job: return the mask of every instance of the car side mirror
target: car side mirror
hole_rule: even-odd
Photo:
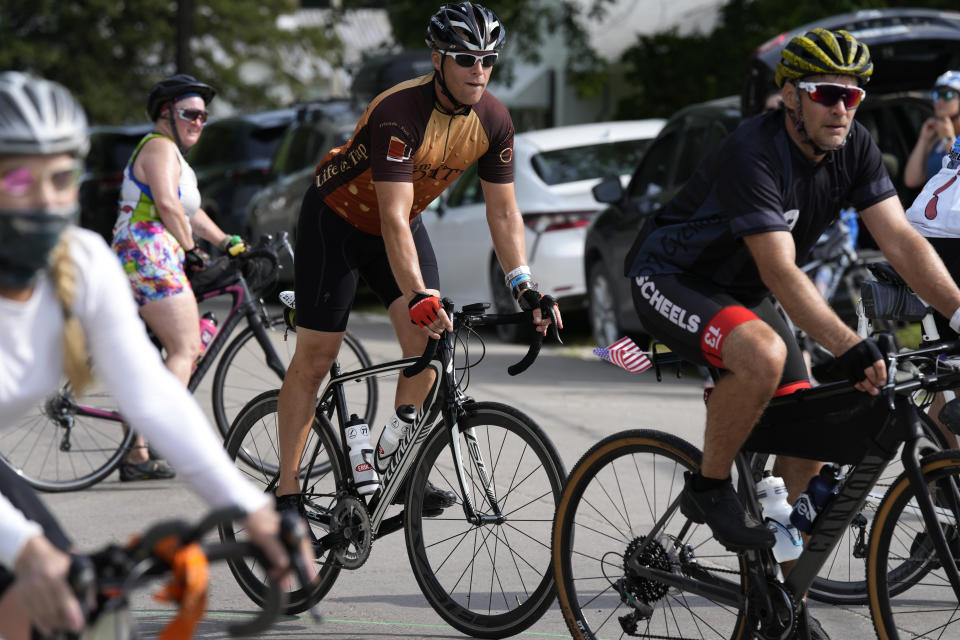
[[[607,176],[592,188],[592,192],[593,196],[598,202],[606,204],[614,204],[620,202],[623,198],[625,192],[618,176]]]

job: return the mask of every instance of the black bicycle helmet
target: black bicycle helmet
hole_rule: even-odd
[[[79,156],[85,155],[89,147],[86,118],[82,108],[66,88],[57,83],[22,72],[11,71],[0,73],[0,155],[5,155],[70,153]]]
[[[775,80],[778,87],[782,87],[786,81],[798,80],[811,75],[847,75],[856,77],[860,86],[868,83],[874,71],[868,46],[845,30],[831,31],[819,27],[791,39],[781,52],[781,58],[777,65]]]
[[[164,106],[180,97],[191,93],[199,95],[208,106],[217,93],[212,87],[199,81],[190,74],[176,74],[163,79],[152,87],[147,102],[147,112],[151,121],[157,120]]]
[[[468,2],[444,4],[431,18],[427,28],[425,40],[428,47],[440,51],[499,51],[504,47],[506,34],[505,29],[495,14],[481,5]]]

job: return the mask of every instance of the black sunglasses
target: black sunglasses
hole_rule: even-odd
[[[948,101],[946,100],[951,100],[959,95],[958,92],[952,89],[934,89],[932,93],[932,97],[934,101],[939,100],[937,99]]]
[[[479,60],[484,68],[490,68],[497,62],[499,54],[496,52],[480,55],[460,52],[448,52],[444,52],[451,56],[459,66],[466,68],[473,67]]]
[[[208,119],[208,112],[200,109],[185,109],[181,108],[176,110],[179,117],[181,119],[188,122],[193,122],[199,118],[201,123],[205,123]]]
[[[810,82],[798,82],[797,87],[808,92],[811,99],[815,102],[831,107],[835,106],[842,98],[845,108],[850,109],[856,108],[867,94],[862,88],[840,84],[823,82],[818,83]]]

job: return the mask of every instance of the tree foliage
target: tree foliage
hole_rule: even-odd
[[[295,92],[303,87],[304,77],[295,70],[293,57],[338,56],[338,44],[326,29],[304,28],[294,31],[279,28],[276,17],[298,9],[298,0],[192,0],[192,37],[190,44],[191,69],[176,69],[177,16],[178,0],[4,0],[0,7],[0,69],[26,70],[60,82],[72,90],[85,108],[92,123],[107,124],[144,120],[146,96],[153,83],[176,71],[187,71],[217,88],[221,97],[239,108],[263,108],[275,101],[267,89],[281,82],[290,85]],[[252,84],[243,62],[257,61],[274,72],[257,84]]]
[[[956,0],[929,0],[888,2],[884,0],[825,0],[785,3],[781,0],[730,0],[722,9],[719,23],[712,33],[681,36],[675,31],[639,36],[635,44],[625,51],[621,59],[626,85],[632,87],[632,92],[620,100],[616,114],[617,118],[667,117],[685,105],[739,93],[745,76],[748,57],[758,46],[780,33],[821,18],[863,9],[890,7],[922,7],[938,9],[956,9]]]
[[[597,18],[603,15],[606,6],[614,0],[591,0],[587,3],[570,0],[498,0],[482,3],[495,11],[497,16],[507,29],[507,44],[502,63],[498,64],[497,80],[509,84],[513,77],[513,66],[518,59],[533,64],[541,62],[540,51],[547,37],[558,34],[563,38],[567,52],[568,81],[572,82],[581,94],[589,95],[601,91],[607,76],[607,63],[598,57],[588,43],[583,21]],[[386,7],[397,44],[406,49],[424,47],[424,36],[429,19],[442,3],[426,4],[419,0],[391,0]],[[352,0],[355,4],[364,0]]]

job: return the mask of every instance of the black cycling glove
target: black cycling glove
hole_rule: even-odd
[[[858,383],[866,378],[865,369],[870,368],[877,360],[882,361],[883,357],[874,339],[865,339],[853,346],[837,358],[837,362],[841,369],[852,383]]]
[[[206,262],[203,253],[196,246],[192,249],[185,252],[183,265],[184,271],[188,274],[202,270],[206,267]]]

